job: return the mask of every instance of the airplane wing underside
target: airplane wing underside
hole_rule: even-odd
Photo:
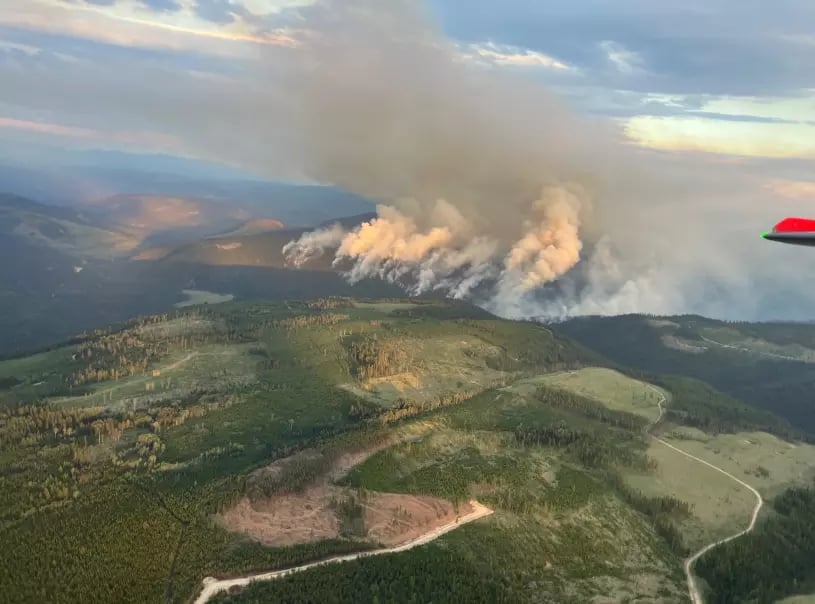
[[[787,218],[776,224],[772,231],[762,234],[763,238],[773,241],[796,245],[811,246],[815,246],[815,220],[800,218]]]

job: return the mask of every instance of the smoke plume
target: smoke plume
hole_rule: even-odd
[[[755,236],[779,209],[758,203],[766,192],[760,172],[733,158],[657,153],[632,146],[611,122],[577,116],[529,75],[470,62],[435,26],[418,1],[325,0],[302,12],[310,35],[297,56],[302,63],[283,82],[297,103],[291,122],[306,175],[380,201],[376,218],[347,232],[337,227],[309,234],[285,247],[292,264],[322,254],[333,254],[335,265],[352,281],[375,276],[397,283],[413,294],[437,290],[455,298],[468,298],[502,316],[559,319],[577,315],[638,312],[669,314],[692,312],[734,318],[777,316],[778,303],[790,308],[789,281],[777,268],[780,249],[758,254]],[[797,313],[806,309],[806,299],[800,297]]]
[[[567,273],[581,260],[583,226],[590,216],[597,191],[585,168],[603,145],[604,128],[580,120],[544,89],[520,78],[464,62],[455,46],[436,30],[417,2],[402,0],[386,3],[360,0],[319,4],[306,12],[311,36],[303,53],[309,67],[306,78],[299,71],[286,89],[299,94],[298,129],[305,135],[302,149],[309,176],[381,201],[376,218],[343,234],[338,227],[307,234],[284,248],[288,260],[295,266],[323,253],[335,253],[335,265],[351,265],[345,274],[352,281],[375,276],[400,284],[413,294],[436,290],[455,297],[467,297],[477,287],[489,287],[494,300],[511,300],[541,288]]]

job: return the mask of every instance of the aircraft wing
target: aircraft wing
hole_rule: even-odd
[[[774,226],[772,231],[764,233],[762,237],[768,240],[797,245],[811,246],[815,246],[815,220],[802,218],[786,218]]]

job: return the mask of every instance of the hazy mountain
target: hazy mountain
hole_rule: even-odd
[[[272,182],[220,167],[179,159],[121,153],[113,155],[116,161],[101,161],[111,155],[107,152],[96,152],[88,157],[61,156],[44,163],[40,160],[32,163],[0,157],[0,191],[13,191],[21,196],[60,206],[74,206],[93,202],[97,205],[105,201],[123,195],[147,197],[196,199],[200,202],[231,204],[248,212],[243,221],[253,217],[273,218],[291,226],[308,226],[345,216],[372,211],[375,206],[373,202],[333,187],[312,184]],[[230,224],[223,224],[221,230],[229,228]]]
[[[309,230],[304,228],[284,228],[279,222],[259,221],[251,221],[230,232],[216,236],[203,238],[176,246],[164,246],[142,250],[134,258],[138,260],[159,260],[166,263],[178,263],[201,264],[216,266],[245,266],[275,268],[287,268],[282,250],[285,245]],[[372,218],[375,214],[366,213],[325,222],[317,227],[320,228],[337,223],[346,228],[352,228]],[[305,264],[302,270],[331,270],[333,254],[326,254]]]
[[[241,206],[237,204],[186,197],[159,195],[117,195],[84,204],[80,207],[94,214],[101,223],[113,228],[131,233],[140,239],[142,248],[191,240],[238,227],[251,219],[268,219],[260,208]]]
[[[268,218],[256,218],[240,224],[237,228],[217,234],[224,237],[231,236],[239,236],[256,234],[284,229],[285,225],[281,222],[277,220]]]
[[[105,204],[76,207],[54,206],[7,194],[0,196],[0,255],[7,260],[0,264],[0,354],[34,348],[83,330],[142,314],[166,311],[185,297],[181,290],[198,288],[245,298],[299,298],[336,295],[380,296],[401,294],[399,288],[375,280],[351,286],[332,269],[329,257],[311,263],[306,271],[286,268],[281,248],[305,229],[283,229],[280,221],[268,218],[244,220],[246,210],[229,204],[195,199],[142,196],[117,196]],[[230,227],[223,235],[204,237],[201,232],[222,232],[227,223]],[[343,220],[351,225],[362,217]]]
[[[134,249],[139,243],[138,237],[114,226],[109,228],[92,213],[79,211],[74,209],[50,206],[10,194],[0,194],[0,246],[17,245],[30,246],[48,249],[58,255],[67,254],[80,260],[95,257],[109,258],[126,254]]]

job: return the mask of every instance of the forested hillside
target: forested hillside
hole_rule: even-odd
[[[615,363],[652,374],[666,374],[696,378],[739,400],[787,419],[792,425],[815,434],[815,407],[811,395],[815,386],[815,324],[765,324],[725,323],[694,316],[682,317],[649,317],[638,315],[617,317],[591,317],[575,319],[557,325],[555,329],[603,355]]]
[[[358,303],[347,298],[320,301],[257,304],[231,303],[216,307],[202,307],[131,321],[119,326],[81,334],[68,344],[33,356],[0,362],[0,447],[3,453],[0,468],[0,543],[0,589],[14,602],[134,601],[186,601],[207,573],[261,569],[363,547],[365,543],[331,540],[290,548],[265,548],[219,529],[209,518],[242,494],[249,471],[306,447],[318,446],[344,433],[354,434],[353,443],[363,444],[384,425],[435,408],[469,399],[505,376],[579,366],[582,353],[541,326],[500,321],[468,306],[411,302]],[[376,404],[350,392],[371,377],[407,371],[428,384],[430,395],[417,399],[394,397],[389,405]],[[382,350],[400,350],[398,342],[428,343],[434,340],[470,343],[419,358],[405,350],[398,363]],[[466,382],[454,377],[437,380],[437,372],[457,367],[472,373]],[[503,358],[512,359],[510,370],[487,368]]]
[[[789,489],[772,502],[772,515],[752,534],[725,545],[701,559],[698,565],[698,573],[710,586],[710,593],[706,600],[712,604],[727,604],[741,602],[770,603],[793,593],[804,593],[815,591],[815,487]]]
[[[413,550],[316,569],[215,597],[239,601],[423,601],[586,602],[599,595],[616,599],[682,601],[686,593],[681,559],[695,548],[742,525],[751,502],[740,486],[656,441],[654,437],[753,481],[773,502],[784,489],[801,488],[815,470],[815,448],[799,440],[797,426],[692,379],[609,369],[602,357],[544,325],[503,320],[467,304],[447,301],[332,297],[303,301],[239,302],[194,306],[83,332],[34,354],[0,360],[0,590],[9,602],[188,602],[202,590],[204,577],[235,577],[403,543],[456,520],[477,502],[493,513]],[[720,589],[719,573],[737,553],[704,559],[712,590]],[[776,508],[784,532],[805,530],[798,515]],[[779,579],[773,593],[793,594],[804,577],[790,574]]]

